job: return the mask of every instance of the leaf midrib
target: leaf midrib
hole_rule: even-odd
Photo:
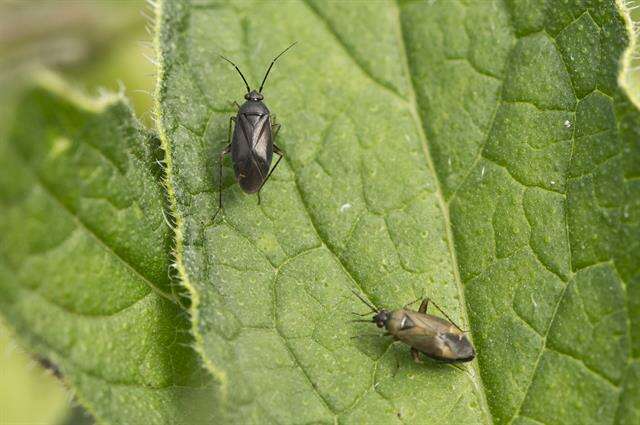
[[[373,76],[364,65],[359,62],[357,58],[327,20],[310,5],[309,0],[303,0],[305,4],[315,17],[326,26],[328,31],[362,72],[375,83],[391,93],[404,104],[411,115],[419,135],[420,142],[427,165],[435,180],[435,193],[444,222],[447,244],[452,264],[454,278],[461,305],[461,312],[465,324],[469,323],[465,298],[454,247],[450,221],[450,214],[442,192],[441,185],[432,160],[423,122],[419,117],[415,92],[415,83],[411,75],[410,65],[405,46],[404,31],[401,23],[399,3],[393,1],[397,24],[396,26],[398,43],[400,47],[405,77],[409,79],[409,100],[405,99],[395,90]],[[478,396],[480,405],[484,415],[486,423],[493,423],[493,419],[487,402],[486,393],[479,371],[477,360],[471,364],[475,372],[469,375],[474,387],[474,391]],[[362,292],[366,293],[343,262],[338,254],[333,252],[326,243],[319,230],[308,207],[305,202],[297,180],[297,174],[294,173],[297,191],[316,233],[328,250],[332,253],[349,277]],[[290,165],[290,160],[285,158]]]
[[[404,67],[406,74],[410,80],[409,88],[410,100],[410,111],[414,120],[417,124],[418,129],[423,150],[427,164],[434,178],[435,184],[435,192],[441,212],[443,217],[448,249],[451,257],[454,277],[461,305],[461,311],[465,324],[469,324],[466,299],[462,282],[459,271],[457,256],[455,250],[448,206],[444,198],[441,184],[432,159],[423,120],[419,118],[417,100],[415,92],[415,83],[412,77],[411,68],[408,56],[406,52],[406,47],[405,34],[400,14],[400,6],[397,1],[394,1],[398,32],[399,43],[402,50],[402,55]],[[471,365],[474,372],[470,378],[474,385],[475,391],[479,397],[479,401],[487,423],[493,423],[493,419],[488,404],[485,390],[480,373],[478,360],[476,359]]]

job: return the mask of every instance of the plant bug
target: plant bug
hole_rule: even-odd
[[[372,310],[363,314],[353,313],[357,315],[362,316],[375,313],[371,320],[353,320],[359,322],[375,323],[379,328],[386,328],[386,335],[392,336],[394,340],[403,342],[411,347],[411,353],[415,362],[420,363],[419,353],[421,353],[432,359],[448,363],[458,363],[472,361],[475,356],[475,351],[465,332],[452,321],[440,307],[428,298],[423,299],[418,311],[407,309],[412,303],[406,305],[401,309],[391,311],[384,309],[378,309],[357,292],[353,291],[360,300]],[[426,313],[430,301],[448,320]]]
[[[262,91],[270,71],[278,58],[295,45],[295,41],[274,58],[268,68],[261,83],[259,90],[251,90],[249,84],[236,64],[223,56],[220,57],[233,65],[240,75],[246,87],[245,101],[242,105],[238,105],[238,113],[229,120],[228,144],[219,154],[219,207],[214,216],[214,220],[223,207],[222,200],[222,163],[225,155],[231,153],[236,180],[244,192],[249,194],[257,193],[260,204],[260,191],[273,172],[284,155],[283,151],[273,143],[281,125],[275,123],[275,117],[270,114],[269,110],[263,102],[263,96]],[[271,165],[273,152],[279,156],[272,169]]]

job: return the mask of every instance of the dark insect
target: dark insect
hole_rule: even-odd
[[[239,73],[245,84],[247,91],[244,97],[246,101],[239,107],[236,117],[230,117],[228,144],[220,154],[219,163],[219,207],[213,218],[215,219],[222,207],[222,163],[225,155],[231,153],[236,180],[244,192],[249,194],[258,193],[258,203],[260,203],[260,191],[273,172],[285,153],[273,143],[280,128],[264,103],[262,91],[270,71],[278,58],[296,44],[295,42],[274,58],[267,70],[258,91],[251,90],[244,76],[236,64],[221,55],[221,58],[232,64]],[[279,156],[272,169],[271,165],[273,152]]]
[[[419,354],[421,353],[433,359],[448,363],[454,363],[467,362],[473,360],[475,356],[475,351],[465,332],[456,325],[435,303],[431,302],[448,320],[426,313],[430,300],[427,298],[423,299],[418,312],[408,309],[409,304],[400,309],[391,311],[377,308],[367,301],[361,295],[354,291],[354,294],[372,310],[364,314],[353,313],[362,316],[375,313],[371,320],[354,320],[358,322],[374,323],[380,328],[386,328],[386,335],[392,336],[395,340],[403,342],[410,346],[413,359],[419,363]]]

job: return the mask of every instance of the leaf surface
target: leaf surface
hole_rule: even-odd
[[[170,194],[178,221],[178,267],[193,296],[193,328],[198,349],[221,385],[224,408],[236,422],[313,423],[399,423],[634,423],[639,417],[638,365],[640,200],[640,116],[618,84],[619,60],[629,43],[627,24],[615,3],[537,4],[517,0],[504,2],[383,2],[367,8],[361,4],[315,1],[282,4],[266,2],[160,2],[158,48],[161,65],[157,102],[163,141],[168,154]],[[233,99],[242,102],[243,84],[233,68],[217,56],[223,54],[237,63],[252,86],[257,85],[273,55],[296,39],[300,43],[276,64],[264,89],[265,101],[282,126],[277,142],[287,155],[262,192],[262,203],[240,191],[228,161],[223,170],[224,215],[212,223],[217,206],[218,154],[226,144]],[[350,338],[373,331],[365,324],[350,324],[351,311],[365,311],[350,291],[362,291],[378,306],[397,308],[420,296],[432,296],[461,326],[470,328],[479,356],[462,372],[439,364],[415,365],[406,347],[383,338]]]
[[[13,128],[0,143],[0,155],[3,161],[0,179],[0,310],[19,338],[31,351],[53,363],[76,392],[79,399],[100,422],[167,424],[203,421],[213,412],[209,406],[215,405],[216,387],[201,367],[191,345],[186,314],[178,305],[167,274],[171,244],[170,233],[163,219],[163,194],[158,180],[161,170],[156,163],[157,147],[153,147],[153,137],[141,128],[133,116],[124,97],[113,95],[97,100],[87,99],[48,77],[42,85],[29,90],[19,103]]]

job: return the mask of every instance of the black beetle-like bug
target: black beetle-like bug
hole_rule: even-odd
[[[372,310],[364,314],[354,313],[361,316],[375,313],[371,320],[354,320],[358,322],[374,323],[380,328],[386,328],[387,335],[391,336],[397,341],[403,342],[411,347],[411,354],[416,362],[420,362],[419,355],[421,353],[432,359],[448,363],[458,363],[472,361],[475,356],[475,351],[465,332],[456,325],[435,303],[431,302],[448,320],[426,313],[430,300],[427,298],[423,299],[418,311],[409,310],[407,305],[400,309],[391,311],[377,308],[366,300],[354,290],[354,294]]]
[[[296,44],[295,42],[274,58],[267,70],[258,91],[251,89],[244,76],[236,64],[223,56],[221,58],[232,64],[239,73],[245,84],[247,91],[244,97],[246,101],[239,107],[237,115],[230,117],[228,145],[221,152],[219,158],[219,207],[215,214],[214,219],[223,207],[222,200],[222,163],[225,155],[231,153],[236,179],[243,191],[248,194],[257,193],[258,197],[258,203],[260,203],[260,191],[273,172],[284,155],[283,151],[273,143],[281,124],[275,123],[275,119],[263,102],[262,90],[270,71],[278,58]],[[271,165],[273,153],[276,153],[279,157],[271,169]]]

